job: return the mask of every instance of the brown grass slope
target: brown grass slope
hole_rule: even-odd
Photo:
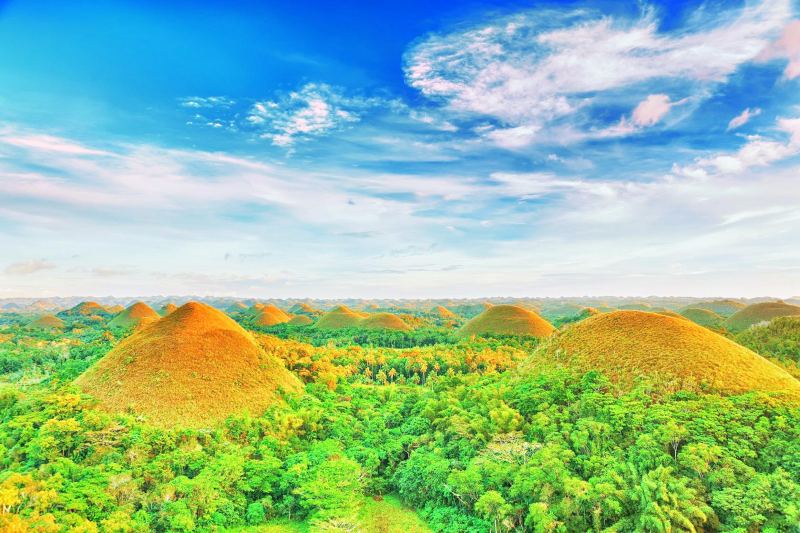
[[[444,306],[439,305],[432,309],[432,313],[442,318],[448,318],[448,319],[457,317],[457,315]]]
[[[256,317],[255,324],[262,326],[272,326],[283,323],[290,322],[291,317],[272,303],[263,307]]]
[[[87,302],[82,302],[75,306],[61,313],[59,313],[67,316],[89,316],[99,314],[107,314],[107,309],[98,303],[93,301],[85,301]]]
[[[108,324],[110,328],[117,328],[124,329],[134,327],[140,324],[160,319],[160,315],[148,305],[143,302],[136,302],[114,317]]]
[[[542,337],[548,337],[554,330],[553,326],[536,313],[515,305],[497,305],[488,308],[484,311],[464,324],[459,331],[460,336],[466,336],[486,334],[503,334]]]
[[[50,314],[46,314],[41,316],[34,320],[29,323],[29,326],[39,329],[59,329],[63,328],[65,324],[61,319],[54,315]]]
[[[313,315],[318,314],[317,310],[316,310],[307,303],[297,303],[289,308],[289,312],[293,314],[298,314]]]
[[[754,325],[764,322],[768,322],[774,318],[785,316],[800,316],[800,306],[791,305],[781,301],[774,302],[766,302],[749,305],[737,312],[726,320],[724,324],[728,329],[735,332],[742,331]]]
[[[373,314],[362,320],[358,325],[359,328],[371,330],[392,330],[407,331],[411,329],[400,317],[392,313],[384,312]]]
[[[686,308],[679,313],[684,317],[699,325],[712,328],[719,327],[724,320],[722,316],[709,309],[701,308]]]
[[[222,312],[202,303],[189,302],[168,316],[126,338],[75,381],[80,388],[97,399],[101,408],[110,412],[129,411],[147,418],[151,424],[160,426],[209,427],[231,415],[247,411],[257,415],[278,399],[278,390],[300,391],[300,381],[285,368],[278,359],[265,353],[249,333]]]
[[[676,381],[682,386],[694,387],[703,384],[715,390],[736,393],[754,390],[774,392],[786,392],[800,399],[800,383],[781,368],[746,348],[690,321],[642,311],[619,311],[591,317],[570,327],[556,335],[542,350],[548,359],[562,359],[584,370],[601,370],[619,382],[630,383],[642,375]]]
[[[359,313],[343,305],[334,308],[321,316],[316,322],[315,327],[322,329],[339,329],[353,327],[357,327],[366,314]]]
[[[116,314],[121,312],[124,311],[125,307],[119,304],[117,304],[106,308],[106,311],[111,314]]]

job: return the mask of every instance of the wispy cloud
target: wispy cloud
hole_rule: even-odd
[[[757,116],[761,114],[761,108],[756,108],[752,109],[750,108],[746,108],[738,115],[730,120],[728,124],[727,130],[733,130],[738,128],[746,124],[752,118]]]
[[[785,78],[790,79],[800,77],[800,20],[795,20],[786,25],[780,38],[761,52],[758,59],[766,61],[776,59],[784,59],[788,60],[784,73]]]
[[[52,263],[43,259],[35,259],[26,261],[14,263],[7,266],[4,272],[9,275],[27,275],[46,270],[50,270],[56,268],[55,264]]]
[[[717,19],[683,32],[660,34],[655,13],[651,10],[639,19],[629,20],[609,17],[586,11],[534,10],[500,18],[464,30],[428,36],[410,49],[405,58],[405,72],[408,83],[429,97],[442,103],[453,112],[482,115],[498,120],[498,126],[487,136],[502,146],[515,147],[548,137],[552,128],[568,124],[584,131],[594,129],[591,110],[594,103],[629,105],[643,87],[670,87],[671,94],[652,94],[636,107],[629,131],[658,122],[670,108],[670,102],[703,92],[698,88],[722,82],[742,64],[757,57],[791,18],[791,6],[788,0],[767,0],[745,7],[734,17],[725,12]]]
[[[189,97],[184,97],[179,99],[179,102],[182,107],[197,109],[206,108],[228,108],[234,105],[236,102],[232,99],[225,96],[193,96]]]

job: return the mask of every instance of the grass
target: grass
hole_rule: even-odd
[[[169,315],[173,312],[179,308],[176,304],[170,302],[163,305],[159,310],[159,314],[163,316]]]
[[[59,313],[68,316],[88,316],[98,314],[103,314],[108,313],[107,309],[98,303],[93,301],[85,301],[87,302],[82,302],[68,310]]]
[[[211,427],[230,415],[245,412],[258,414],[279,399],[278,389],[301,390],[300,382],[278,359],[265,353],[249,333],[222,312],[204,304],[191,301],[164,318],[122,340],[106,355],[76,380],[79,387],[97,399],[101,408],[113,412],[128,412],[145,417],[151,424],[163,427]]]
[[[383,312],[373,314],[362,320],[358,323],[358,327],[361,328],[371,330],[392,330],[407,331],[411,329],[400,317],[392,313]]]
[[[549,336],[554,330],[553,326],[536,313],[515,305],[496,305],[489,308],[467,322],[459,331],[459,335],[464,337],[485,334],[499,334],[544,337]]]
[[[723,392],[734,393],[753,391],[785,392],[800,399],[800,382],[778,366],[744,347],[688,320],[642,311],[618,311],[588,318],[564,330],[543,346],[541,353],[549,360],[561,360],[585,370],[602,370],[618,382],[631,383],[641,376],[657,377],[683,388],[705,387]]]
[[[160,315],[148,305],[142,302],[136,302],[113,318],[109,323],[109,327],[114,328],[119,328],[124,329],[134,327],[141,323],[161,319]]]
[[[439,305],[433,308],[431,312],[442,318],[456,318],[457,315],[444,306]]]
[[[300,326],[313,324],[313,319],[307,315],[303,314],[299,314],[292,317],[288,322],[288,324],[293,325],[300,325]]]
[[[377,501],[370,497],[365,497],[359,515],[359,533],[431,533],[432,531],[413,509],[404,506],[397,496],[388,495]],[[263,526],[257,526],[228,530],[231,533],[309,533],[315,530],[308,522],[281,519],[272,521]]]
[[[341,329],[345,328],[356,327],[365,315],[356,312],[344,305],[340,305],[322,315],[314,326],[321,329]]]
[[[706,309],[724,317],[728,317],[740,310],[746,307],[746,304],[735,300],[727,299],[717,300],[693,303],[685,309],[691,308]]]
[[[64,327],[64,322],[59,318],[54,315],[50,314],[46,314],[41,316],[34,320],[29,324],[32,327],[42,329],[60,329]]]
[[[774,302],[765,302],[750,305],[740,310],[726,320],[724,325],[731,331],[736,332],[742,331],[754,325],[769,321],[775,318],[783,316],[800,316],[800,306],[791,305],[781,301]]]
[[[691,307],[693,308],[687,308],[681,311],[680,315],[699,325],[710,328],[718,328],[724,320],[722,316],[709,309]]]
[[[291,317],[286,313],[273,304],[263,306],[255,319],[255,324],[262,326],[273,326],[279,324],[285,323],[290,321]]]

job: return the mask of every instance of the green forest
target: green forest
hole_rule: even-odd
[[[246,315],[237,319],[261,346],[303,382],[301,392],[285,393],[264,412],[234,414],[210,428],[160,427],[134,412],[107,412],[73,381],[133,332],[83,317],[66,318],[64,329],[32,329],[22,315],[4,314],[0,331],[0,528],[4,531],[144,532],[149,531],[307,531],[566,532],[797,531],[800,527],[800,407],[777,394],[756,390],[730,394],[704,387],[676,387],[646,373],[632,383],[622,383],[601,370],[587,370],[563,361],[542,362],[544,339],[510,334],[458,336],[452,326],[423,316],[410,331],[315,328],[311,326],[257,326]],[[793,373],[799,360],[800,322],[785,317],[730,337]]]

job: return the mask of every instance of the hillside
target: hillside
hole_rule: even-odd
[[[769,321],[775,318],[783,316],[800,316],[800,306],[791,305],[781,301],[752,304],[737,312],[726,320],[724,324],[730,331],[737,332],[742,331],[754,325]]]
[[[800,383],[781,368],[746,348],[690,321],[642,311],[618,311],[613,313],[597,315],[575,324],[555,336],[542,350],[547,358],[566,361],[584,370],[601,370],[620,382],[630,383],[640,376],[650,376],[677,382],[681,386],[693,386],[703,384],[716,390],[735,393],[754,390],[787,392],[800,397]]]
[[[407,331],[411,329],[400,317],[392,313],[381,312],[383,313],[378,313],[372,314],[358,323],[359,328],[371,330],[392,330]]]
[[[713,328],[719,327],[724,320],[722,316],[709,309],[701,308],[686,308],[680,312],[680,315],[699,325],[706,327]]]
[[[684,309],[694,308],[701,309],[706,309],[724,317],[728,317],[747,306],[745,304],[736,300],[726,299],[721,300],[717,300],[693,303],[685,308]]]
[[[291,318],[287,323],[291,325],[301,326],[310,325],[314,323],[313,319],[307,315],[303,314],[297,314]]]
[[[165,304],[159,309],[159,313],[161,316],[165,316],[170,314],[179,308],[178,307],[177,305],[171,302]]]
[[[490,307],[464,324],[457,334],[463,337],[486,334],[500,334],[545,337],[549,336],[554,330],[553,326],[537,314],[518,306],[512,305],[497,305]]]
[[[261,326],[272,326],[288,322],[291,317],[286,313],[273,304],[269,304],[262,307],[256,316],[254,324]]]
[[[137,326],[141,324],[157,320],[161,318],[159,314],[149,306],[142,302],[136,302],[114,317],[108,324],[110,328],[126,329]]]
[[[190,301],[166,317],[124,339],[75,381],[82,390],[96,398],[103,409],[114,412],[130,411],[143,416],[152,424],[168,427],[173,425],[196,427],[212,426],[232,414],[247,411],[258,414],[278,399],[278,391],[282,389],[293,391],[299,390],[299,381],[275,358],[264,353],[249,333],[223,313],[205,304]]]
[[[87,302],[82,302],[73,307],[58,314],[60,316],[68,316],[75,317],[80,316],[103,315],[108,314],[109,311],[99,303],[92,301],[85,301]]]
[[[322,315],[316,322],[315,327],[322,329],[339,329],[352,327],[356,327],[364,317],[365,313],[358,313],[344,305],[340,305]]]
[[[47,329],[51,330],[64,328],[65,324],[61,319],[54,315],[50,314],[46,314],[39,317],[29,323],[29,326],[34,328],[41,329]]]

